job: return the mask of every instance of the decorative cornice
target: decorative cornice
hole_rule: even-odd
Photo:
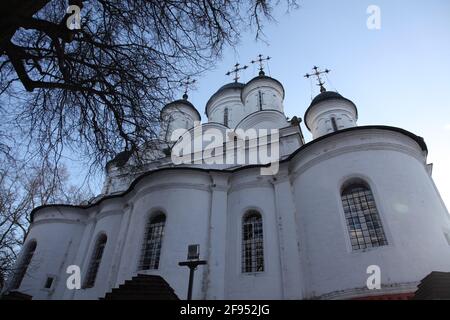
[[[136,197],[140,197],[143,193],[149,193],[155,191],[165,190],[172,189],[187,189],[191,190],[193,189],[203,191],[209,191],[210,189],[208,185],[192,183],[181,183],[175,182],[173,183],[169,183],[159,184],[152,186],[146,187],[140,190],[136,193]]]
[[[88,222],[88,220],[83,221],[79,220],[75,220],[60,218],[53,218],[45,219],[44,217],[44,219],[36,221],[33,221],[30,226],[30,229],[35,226],[40,224],[57,223],[74,224],[79,225],[86,225]]]

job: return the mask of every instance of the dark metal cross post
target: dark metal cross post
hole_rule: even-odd
[[[192,291],[193,287],[194,273],[196,269],[199,265],[203,265],[207,264],[207,260],[199,260],[199,245],[189,245],[188,248],[188,254],[187,261],[179,262],[179,266],[186,266],[190,269],[188,289],[187,300],[192,300]]]
[[[321,74],[326,74],[330,72],[330,70],[329,69],[325,69],[325,71],[319,71],[319,68],[316,66],[313,67],[314,72],[312,74],[308,74],[308,73],[303,77],[309,78],[313,76],[316,76],[318,81],[318,84],[316,85],[320,86],[320,90],[321,92],[325,92],[326,90],[324,86],[324,83],[321,78]]]
[[[189,75],[186,79],[181,81],[181,85],[179,85],[184,87],[184,91],[183,98],[184,99],[186,100],[188,97],[188,92],[192,84],[193,85],[196,81],[196,79],[191,79],[191,78]]]
[[[233,70],[228,71],[226,74],[228,76],[234,73],[235,75],[233,79],[237,84],[239,77],[239,71],[247,69],[248,67],[249,66],[245,65],[242,67],[238,67],[241,65],[238,63],[236,63]]]
[[[264,70],[264,66],[263,62],[271,59],[272,58],[268,56],[265,58],[264,59],[262,54],[259,54],[258,57],[258,59],[254,60],[251,61],[252,64],[257,63],[259,63],[259,74],[260,76],[264,76],[265,75]]]

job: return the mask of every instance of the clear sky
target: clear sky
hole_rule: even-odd
[[[226,50],[222,60],[218,62],[217,68],[198,79],[197,90],[190,93],[190,99],[201,113],[205,122],[204,107],[209,97],[222,85],[233,80],[224,75],[237,62],[251,66],[240,76],[243,83],[257,75],[257,68],[248,63],[260,53],[273,57],[269,64],[270,75],[283,83],[286,93],[284,105],[286,115],[291,117],[295,115],[302,117],[311,100],[311,83],[302,76],[315,65],[332,70],[328,78],[332,81],[326,85],[327,89],[337,91],[357,104],[359,115],[358,125],[380,124],[401,127],[425,138],[429,151],[428,161],[434,164],[433,177],[446,204],[450,205],[450,8],[450,0],[415,1],[411,0],[300,0],[300,8],[287,14],[285,6],[280,6],[275,13],[276,23],[266,25],[264,42],[254,40],[254,33],[249,31],[235,49]],[[369,5],[377,5],[381,10],[381,30],[368,30],[366,23],[369,16],[366,12]],[[312,139],[303,123],[302,129],[308,142]],[[319,92],[313,88],[314,95]]]

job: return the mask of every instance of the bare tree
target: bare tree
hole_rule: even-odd
[[[44,166],[40,165],[21,164],[12,160],[7,162],[2,162],[0,166],[0,279],[4,279],[12,273],[17,256],[19,250],[28,232],[28,228],[30,223],[30,214],[33,208],[42,205],[53,203],[66,203],[79,204],[80,201],[86,199],[91,195],[87,192],[83,193],[79,191],[73,186],[68,184],[68,177],[67,171],[63,165],[55,175],[54,172],[54,167],[49,164]]]
[[[243,29],[252,26],[258,38],[262,30],[263,20],[271,19],[272,7],[278,4],[279,0],[157,0],[1,0],[0,5],[0,252],[0,277],[11,268],[28,228],[30,211],[37,205],[55,202],[70,202],[74,199],[65,197],[67,174],[60,164],[61,155],[74,155],[92,165],[103,168],[106,162],[122,151],[138,155],[141,148],[150,146],[149,141],[157,137],[160,109],[178,93],[181,78],[200,74],[214,66],[225,46],[237,44]],[[66,10],[71,4],[81,8],[80,28],[71,30],[66,24],[74,12]],[[296,6],[295,0],[284,0],[288,9]]]
[[[196,1],[180,0],[67,0],[2,0],[0,6],[0,91],[3,96],[0,108],[3,112],[1,126],[20,135],[20,142],[26,142],[26,150],[47,161],[58,159],[64,150],[86,156],[92,164],[104,164],[119,152],[125,150],[136,151],[157,136],[160,108],[172,99],[179,86],[179,81],[189,75],[196,75],[213,66],[225,45],[235,45],[239,39],[242,28],[253,25],[257,36],[261,31],[263,18],[270,18],[273,5],[280,1],[262,0],[200,0]],[[70,30],[66,24],[72,13],[65,13],[69,5],[76,5],[81,8],[81,29]],[[294,0],[286,0],[288,8],[296,5]]]

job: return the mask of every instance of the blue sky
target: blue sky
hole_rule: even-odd
[[[329,76],[330,82],[325,86],[330,90],[336,90],[356,103],[359,111],[359,125],[380,124],[401,127],[425,138],[429,151],[429,162],[434,164],[433,177],[446,203],[450,206],[450,97],[448,92],[450,88],[450,0],[411,1],[399,0],[368,1],[360,0],[300,0],[300,8],[287,14],[285,6],[280,6],[275,13],[276,23],[266,24],[264,41],[255,41],[253,32],[246,33],[236,48],[226,50],[216,69],[198,79],[197,90],[190,93],[190,99],[202,114],[207,100],[222,85],[232,80],[224,74],[237,62],[248,64],[260,53],[273,57],[269,64],[270,75],[282,82],[286,90],[285,113],[291,117],[295,115],[302,117],[311,100],[311,83],[302,76],[315,65],[333,70]],[[368,5],[377,5],[381,10],[381,30],[368,30],[366,23],[369,16],[366,12]],[[251,65],[241,75],[241,81],[247,81],[257,75],[257,68]],[[302,129],[308,142],[312,139],[303,123]],[[319,92],[313,88],[314,95]]]

